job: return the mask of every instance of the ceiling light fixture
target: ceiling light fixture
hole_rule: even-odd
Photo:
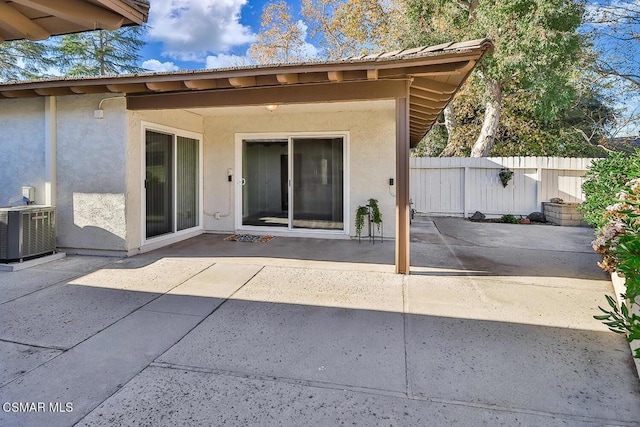
[[[271,112],[272,112],[278,109],[279,106],[276,104],[270,104],[265,106],[265,108]]]

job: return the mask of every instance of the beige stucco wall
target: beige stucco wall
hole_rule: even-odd
[[[128,226],[127,251],[132,252],[137,251],[143,243],[142,238],[143,233],[142,224],[142,174],[144,146],[142,131],[143,122],[203,134],[203,116],[181,110],[151,110],[149,111],[127,111],[127,161],[126,176],[127,198],[127,222]]]
[[[349,163],[347,168],[349,175],[349,219],[351,236],[355,233],[355,213],[357,206],[366,204],[369,198],[378,198],[383,216],[385,237],[395,237],[395,187],[389,187],[389,178],[395,178],[395,102],[389,101],[330,104],[326,104],[318,111],[305,111],[305,107],[287,106],[272,113],[262,109],[251,108],[244,112],[240,109],[233,109],[232,113],[225,111],[204,118],[204,187],[205,191],[204,208],[208,214],[219,212],[230,215],[217,220],[211,215],[205,215],[205,230],[227,232],[235,230],[235,183],[240,177],[235,176],[234,185],[228,185],[227,170],[236,168],[235,146],[237,133],[302,132],[349,132]],[[231,190],[231,206],[228,198]],[[206,114],[214,114],[211,109]]]
[[[237,182],[235,149],[237,133],[335,132],[348,134],[349,213],[350,231],[354,235],[354,214],[358,205],[365,204],[370,197],[379,199],[384,217],[386,237],[392,237],[395,230],[394,188],[388,186],[388,178],[395,178],[395,120],[394,103],[389,101],[357,103],[323,104],[319,106],[284,106],[272,114],[261,107],[197,110],[127,111],[124,98],[110,95],[57,96],[57,178],[58,246],[66,250],[105,253],[135,253],[142,244],[142,176],[144,145],[142,133],[142,122],[203,134],[204,228],[208,231],[234,232],[235,228],[235,187]],[[0,101],[0,151],[3,166],[0,173],[3,184],[0,202],[7,203],[12,198],[19,200],[21,185],[36,185],[38,203],[44,196],[45,117],[44,100],[40,98]],[[103,103],[104,119],[94,119],[94,112],[101,100],[111,98]],[[227,169],[234,169],[234,183],[228,184]],[[218,220],[212,215],[218,211],[224,216]]]
[[[64,249],[90,249],[108,253],[113,251],[120,252],[126,249],[127,224],[126,219],[126,191],[124,175],[124,166],[127,162],[126,143],[126,118],[125,101],[122,97],[103,102],[104,119],[94,119],[94,110],[98,108],[101,99],[114,97],[101,95],[58,96],[57,101],[57,176],[58,246]]]
[[[34,186],[36,190],[36,202],[44,203],[45,134],[44,103],[44,98],[31,98],[29,99],[6,99],[0,100],[0,206],[22,205],[22,186]]]

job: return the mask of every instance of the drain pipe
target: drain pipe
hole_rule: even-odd
[[[45,103],[44,115],[45,123],[45,174],[44,179],[45,183],[44,200],[44,205],[52,206],[56,206],[57,192],[57,101],[55,96],[45,96]]]

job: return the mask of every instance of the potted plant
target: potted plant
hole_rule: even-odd
[[[380,234],[382,222],[382,215],[379,209],[378,203],[377,199],[375,199],[371,198],[370,200],[369,198],[369,206],[371,210],[371,221],[375,224],[376,224],[378,231]]]
[[[356,235],[360,238],[365,221],[365,217],[368,216],[368,207],[364,206],[358,206],[356,212],[355,227]]]
[[[507,168],[502,168],[499,173],[498,175],[503,187],[506,187],[511,179],[513,175],[513,171]]]

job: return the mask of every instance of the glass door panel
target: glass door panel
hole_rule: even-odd
[[[173,181],[172,177],[173,151],[173,136],[146,130],[145,153],[146,166],[145,175],[146,203],[146,237],[149,238],[173,232]]]
[[[293,228],[344,230],[344,196],[343,192],[344,184],[343,138],[293,138],[293,197],[292,224]]]
[[[242,146],[242,171],[243,175],[242,202],[242,225],[276,227],[289,227],[288,207],[289,203],[288,148],[288,141],[280,139],[269,139],[267,140],[244,140]]]
[[[177,186],[176,199],[177,209],[176,213],[177,227],[178,231],[199,226],[199,141],[195,139],[177,136],[176,163],[177,173],[176,180]]]

